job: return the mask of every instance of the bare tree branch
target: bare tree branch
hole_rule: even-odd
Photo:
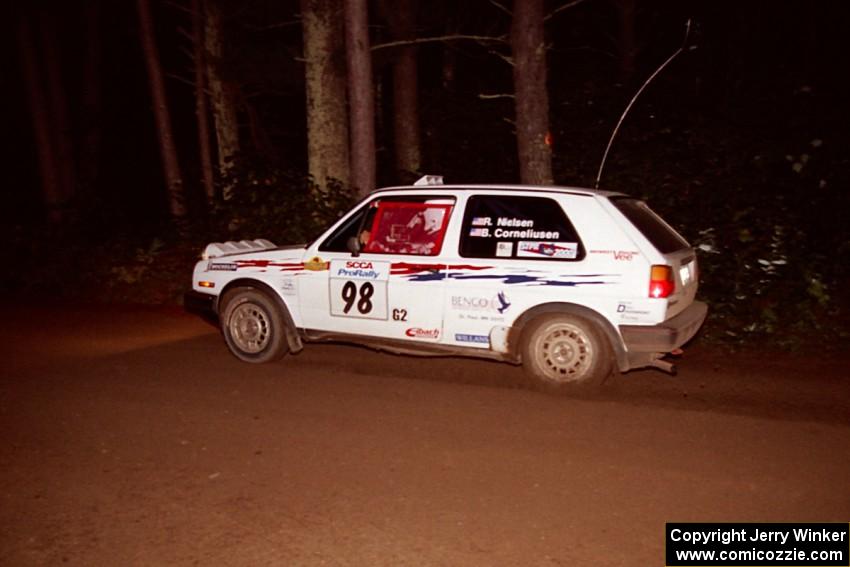
[[[177,33],[190,41],[194,40],[192,33],[182,26],[177,26],[176,29]]]
[[[166,0],[164,4],[171,7],[188,14],[193,15],[195,14],[190,8],[179,3],[174,1]]]
[[[184,46],[180,46],[179,49],[190,61],[194,61],[195,56],[193,51],[190,49]]]
[[[547,21],[559,13],[566,10],[574,7],[584,2],[586,0],[572,0],[557,8],[553,11],[544,17],[544,22]]]
[[[165,77],[172,79],[189,86],[195,89],[195,83],[193,79],[188,79],[184,77],[174,73],[164,73]]]
[[[488,52],[493,55],[501,59],[505,62],[512,67],[514,66],[514,61],[512,57],[498,52],[494,50],[489,50]]]
[[[376,44],[371,47],[372,51],[388,48],[407,45],[448,41],[459,40],[470,40],[488,43],[506,43],[508,39],[504,36],[482,36],[474,35],[456,34],[454,35],[449,35],[415,39],[394,41],[380,44]]]
[[[514,16],[513,15],[511,11],[507,7],[500,3],[495,0],[489,0],[490,3],[497,8],[506,14],[510,17]]]

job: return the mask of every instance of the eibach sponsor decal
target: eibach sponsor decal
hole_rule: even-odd
[[[440,335],[440,329],[424,329],[416,327],[406,329],[405,334],[408,337],[422,339],[438,339]]]

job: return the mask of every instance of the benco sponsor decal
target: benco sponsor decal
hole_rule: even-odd
[[[405,334],[406,336],[414,338],[431,339],[439,339],[440,329],[424,329],[416,327],[406,329]]]
[[[484,335],[465,334],[459,333],[455,333],[455,340],[459,342],[478,343],[482,343],[486,344],[489,343],[489,337]]]
[[[451,296],[451,306],[453,310],[470,311],[489,311],[503,314],[511,305],[504,292],[498,292],[495,297],[465,296]]]
[[[207,266],[207,271],[236,271],[238,268],[238,264],[234,263],[209,262]]]

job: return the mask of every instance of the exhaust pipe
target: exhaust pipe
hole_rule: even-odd
[[[653,358],[650,362],[650,366],[654,367],[667,373],[673,376],[677,376],[677,369],[675,365],[671,362],[664,360],[659,357],[663,356],[659,353],[656,358]]]

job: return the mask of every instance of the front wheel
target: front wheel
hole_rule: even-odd
[[[581,317],[569,314],[551,314],[540,317],[531,322],[523,334],[522,347],[522,359],[524,368],[540,389],[553,392],[565,392],[595,387],[605,381],[612,372],[613,364],[613,357],[610,345],[597,325]]]
[[[242,361],[256,363],[265,363],[279,359],[288,352],[288,347],[283,318],[278,307],[273,300],[264,293],[251,288],[239,288],[227,294],[221,320],[221,328],[226,343],[231,352]]]

